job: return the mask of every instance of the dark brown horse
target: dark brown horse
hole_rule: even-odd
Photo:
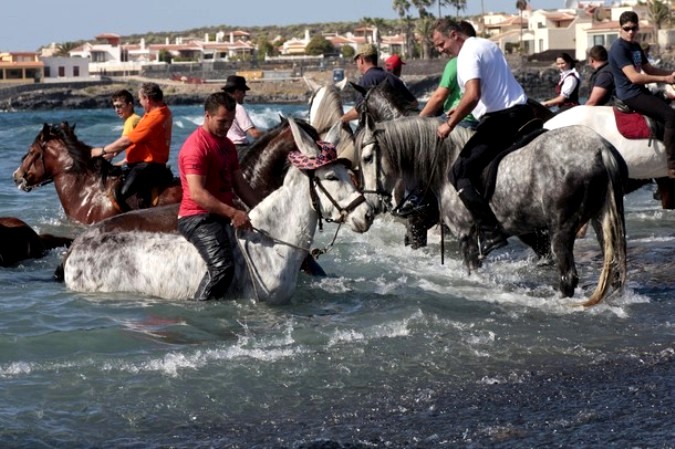
[[[242,157],[240,164],[243,176],[258,194],[260,198],[264,198],[282,185],[284,177],[289,167],[289,163],[287,157],[290,151],[297,149],[288,121],[284,119],[280,124],[269,130],[253,143]],[[104,220],[91,227],[107,231],[116,230],[123,231],[140,230],[138,231],[177,233],[177,222],[178,204],[164,206],[128,212]],[[316,140],[321,138],[314,128],[302,120],[296,119],[296,123]]]
[[[67,122],[59,125],[44,125],[24,157],[20,166],[13,174],[14,181],[19,188],[26,191],[53,181],[59,198],[67,216],[71,219],[84,224],[91,224],[121,213],[113,197],[114,188],[120,180],[121,170],[102,158],[91,158],[90,153],[91,147],[78,139],[74,132],[74,126],[70,127]],[[174,182],[160,188],[153,205],[162,205],[178,203],[183,193],[179,183]],[[138,198],[129,198],[130,207],[137,208]]]
[[[69,246],[72,241],[70,238],[54,236],[50,234],[38,234],[27,224],[21,220],[13,217],[0,217],[0,260],[0,266],[6,267],[14,265],[23,260],[43,257],[50,249]]]

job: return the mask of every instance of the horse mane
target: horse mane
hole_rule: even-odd
[[[242,158],[240,166],[243,175],[253,189],[263,198],[283,184],[283,179],[290,165],[287,158],[290,151],[298,150],[287,119],[283,119],[278,125],[268,131],[253,143]],[[297,124],[308,133],[315,141],[320,139],[319,135],[315,129],[305,121],[300,119],[295,119]]]
[[[362,103],[360,112],[364,112],[370,114],[377,121],[391,120],[400,117],[418,115],[419,111],[416,105],[410,101],[398,90],[394,88],[384,80],[367,92]]]
[[[83,174],[91,172],[98,173],[104,180],[110,174],[114,172],[114,168],[109,162],[102,158],[91,158],[91,146],[79,140],[74,131],[75,125],[71,127],[68,122],[63,122],[58,125],[53,124],[48,126],[46,136],[44,128],[42,132],[41,138],[46,141],[52,138],[56,138],[62,141],[72,160],[72,164],[68,169],[75,174]]]
[[[319,113],[315,118],[313,125],[320,134],[329,130],[335,123],[341,119],[343,111],[343,107],[341,94],[337,87],[332,84],[325,86],[325,93],[323,97],[321,105],[318,109]],[[316,92],[309,101],[311,105],[316,95]]]
[[[374,131],[375,138],[384,158],[400,172],[407,172],[407,175],[433,186],[440,186],[450,167],[457,157],[463,146],[472,133],[464,128],[458,127],[445,139],[439,139],[436,134],[439,121],[434,118],[411,116],[376,123]],[[362,148],[367,128],[363,127],[356,135],[356,149]],[[412,173],[407,171],[412,167]]]

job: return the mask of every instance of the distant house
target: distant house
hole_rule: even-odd
[[[39,54],[36,52],[4,52],[0,54],[0,83],[5,84],[17,84],[38,82],[44,77],[44,63],[39,60]]]
[[[44,74],[42,81],[46,83],[65,82],[71,82],[92,81],[89,75],[89,60],[81,58],[53,56],[47,57],[43,56],[39,58],[44,63]],[[99,79],[99,76],[94,79]]]

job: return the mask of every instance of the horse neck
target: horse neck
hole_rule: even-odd
[[[110,180],[106,181],[106,185],[102,185],[102,177],[97,173],[87,169],[84,173],[76,173],[68,169],[74,164],[71,156],[65,150],[56,157],[53,165],[60,168],[52,171],[55,189],[65,212],[67,216],[83,223],[91,223],[97,220],[98,214],[114,209],[108,195],[107,190]]]
[[[285,178],[283,185],[268,196],[254,208],[249,213],[253,226],[266,232],[281,243],[279,251],[267,251],[266,255],[270,258],[289,259],[291,253],[303,253],[305,252],[293,247],[309,248],[313,241],[318,215],[311,206],[308,177],[292,166]]]
[[[389,130],[379,140],[381,146],[384,150],[383,155],[388,158],[396,176],[409,180],[423,181],[424,185],[436,190],[447,181],[447,173],[470,135],[466,129],[457,127],[445,140],[438,140],[436,133],[438,122],[434,119],[411,117],[388,122],[392,125],[386,125]]]

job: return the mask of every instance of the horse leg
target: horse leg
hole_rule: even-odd
[[[408,216],[406,220],[406,225],[405,246],[410,245],[413,250],[427,245],[427,231],[436,224],[438,223],[440,217],[438,203],[435,197],[425,197],[426,205],[422,208]]]
[[[517,236],[521,241],[533,250],[539,259],[551,259],[552,255],[551,250],[551,241],[549,233],[547,230],[541,230],[530,233]]]
[[[574,261],[573,248],[577,226],[573,226],[568,229],[561,229],[553,234],[551,248],[555,259],[556,259],[560,275],[560,283],[559,288],[562,294],[566,297],[570,297],[574,295],[574,290],[577,286],[579,281]]]
[[[675,179],[667,178],[657,178],[656,181],[658,188],[658,192],[661,202],[663,209],[675,209]]]
[[[470,234],[460,238],[460,250],[462,254],[464,262],[470,275],[472,271],[481,267],[482,263],[479,254],[480,256],[477,240],[476,231],[472,230]]]

